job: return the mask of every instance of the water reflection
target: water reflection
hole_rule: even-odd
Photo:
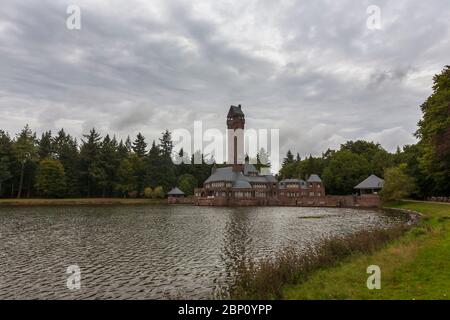
[[[53,207],[31,208],[0,208],[0,298],[17,299],[88,299],[92,298],[105,299],[209,298],[216,287],[223,285],[232,277],[235,263],[246,256],[256,259],[274,255],[285,246],[296,246],[300,251],[322,239],[356,231],[401,222],[402,218],[375,211],[361,211],[345,209],[295,208],[220,208],[181,206],[135,206],[131,207]],[[66,267],[73,264],[79,265],[82,273],[81,290],[71,291],[66,288]]]

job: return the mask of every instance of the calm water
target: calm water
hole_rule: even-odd
[[[120,299],[209,298],[217,285],[221,286],[229,280],[226,266],[236,257],[244,254],[256,259],[274,255],[285,246],[296,246],[301,250],[323,238],[401,222],[403,218],[378,211],[361,211],[349,209],[299,208],[280,207],[220,208],[185,206],[154,206],[84,207],[60,207],[0,208],[0,299],[50,299],[81,298]],[[70,265],[78,265],[82,271],[81,290],[68,291],[66,268]]]

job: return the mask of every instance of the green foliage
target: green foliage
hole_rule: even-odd
[[[53,149],[55,156],[62,164],[65,170],[66,180],[66,186],[67,190],[66,194],[69,196],[78,196],[80,192],[79,179],[79,154],[78,150],[77,141],[65,132],[62,128],[53,140]]]
[[[138,134],[134,142],[133,141],[132,149],[140,158],[144,158],[147,152],[146,150],[147,146],[147,144],[144,137],[141,133],[138,133]]]
[[[423,118],[418,124],[419,127],[415,135],[421,140],[418,145],[420,149],[419,164],[422,171],[430,182],[429,185],[428,195],[439,195],[446,196],[450,195],[450,66],[446,66],[442,72],[434,77],[433,92],[421,106]]]
[[[385,179],[385,183],[383,188],[380,193],[382,200],[386,202],[391,201],[400,200],[409,197],[413,193],[416,188],[416,185],[414,179],[406,174],[406,164],[402,164],[397,167],[390,168],[386,169],[384,177]]]
[[[36,187],[40,194],[47,197],[53,197],[57,198],[62,197],[65,195],[66,184],[64,168],[60,161],[50,158],[45,158],[39,162],[36,178]]]
[[[34,172],[34,163],[38,157],[38,153],[36,134],[32,132],[27,124],[22,131],[18,135],[14,144],[13,145],[13,149],[15,157],[20,164],[20,174],[18,191],[17,198],[21,198],[23,186],[24,184],[25,174],[28,173],[27,177],[28,185],[31,185],[32,176]],[[30,190],[27,191],[30,193]]]
[[[137,186],[136,178],[134,174],[135,172],[133,165],[133,160],[131,156],[122,160],[118,168],[117,173],[117,179],[115,184],[114,189],[122,194],[123,197],[125,197],[131,192],[136,190]]]
[[[153,189],[150,187],[146,187],[144,190],[144,197],[149,199],[150,198],[154,197],[153,196]]]
[[[184,174],[178,178],[178,185],[181,191],[182,191],[187,195],[192,195],[194,190],[197,186],[197,180],[193,175],[189,174]]]
[[[36,189],[36,174],[37,164],[44,159],[50,158],[60,161],[65,171],[66,196],[71,197],[89,196],[98,197],[130,196],[135,197],[145,196],[144,187],[155,188],[160,185],[165,192],[175,185],[179,177],[189,173],[194,179],[182,179],[186,189],[188,184],[202,185],[204,180],[209,176],[212,167],[204,161],[198,165],[191,164],[189,155],[182,150],[178,151],[178,156],[183,159],[184,164],[176,165],[172,162],[173,146],[170,131],[166,130],[162,135],[159,146],[154,141],[149,152],[146,152],[145,138],[140,133],[133,144],[129,138],[124,141],[117,142],[116,138],[107,134],[103,139],[95,129],[84,135],[79,147],[77,140],[69,135],[62,129],[53,137],[50,131],[44,133],[39,140],[27,125],[15,139],[11,139],[8,134],[0,130],[0,194],[9,197],[14,197],[22,194],[22,189],[27,192],[27,196],[40,195]],[[199,154],[199,158],[203,159],[203,155]]]
[[[165,193],[162,186],[160,186],[156,187],[153,191],[152,196],[154,199],[161,199],[165,197]]]
[[[329,194],[350,194],[354,192],[354,186],[369,176],[371,172],[370,164],[363,156],[344,149],[335,153],[331,159],[329,160],[327,165],[323,172],[322,177]]]
[[[286,156],[283,161],[283,165],[285,165],[290,164],[294,162],[294,157],[290,149],[287,153]]]
[[[393,165],[395,156],[383,149],[380,144],[359,140],[355,141],[349,141],[342,145],[338,151],[328,149],[321,157],[317,157],[309,156],[302,160],[298,154],[297,160],[293,160],[290,156],[285,158],[284,164],[280,170],[279,175],[280,179],[291,178],[299,178],[306,179],[312,174],[317,174],[322,176],[328,194],[350,194],[354,192],[353,187],[373,173],[383,178],[384,169]]]
[[[0,197],[2,194],[2,188],[3,182],[4,182],[12,178],[12,174],[10,171],[9,165],[9,161],[7,157],[3,157],[1,158],[0,159]]]
[[[80,183],[82,186],[82,191],[88,196],[95,194],[99,190],[102,183],[106,178],[106,174],[101,165],[100,151],[101,149],[101,135],[93,128],[88,135],[84,135],[85,140],[83,140],[80,150]]]

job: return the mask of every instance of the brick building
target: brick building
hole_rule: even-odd
[[[203,188],[197,188],[194,192],[194,203],[198,205],[288,205],[292,204],[319,205],[325,204],[325,189],[320,177],[314,174],[310,176],[307,181],[295,179],[289,179],[283,180],[278,183],[277,179],[272,175],[262,174],[257,170],[255,166],[244,159],[244,135],[245,117],[241,105],[230,107],[227,117],[228,139],[228,166],[220,168],[213,167],[210,177],[204,183]]]

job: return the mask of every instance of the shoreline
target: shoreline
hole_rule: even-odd
[[[167,205],[167,199],[145,199],[141,198],[137,199],[121,198],[94,198],[52,199],[39,199],[0,199],[0,207],[10,207],[33,206],[94,206],[98,205],[101,206],[124,205],[124,206],[131,205]]]
[[[283,284],[282,299],[316,299],[320,300],[341,299],[402,299],[450,299],[450,271],[444,267],[448,262],[448,254],[450,247],[450,206],[445,203],[426,202],[404,200],[399,202],[389,204],[383,208],[388,210],[401,211],[418,218],[411,228],[398,238],[388,242],[380,248],[372,252],[353,252],[348,256],[338,260],[335,265],[318,268],[300,282]],[[381,290],[369,290],[366,286],[367,277],[366,268],[370,265],[379,265],[381,272]]]

